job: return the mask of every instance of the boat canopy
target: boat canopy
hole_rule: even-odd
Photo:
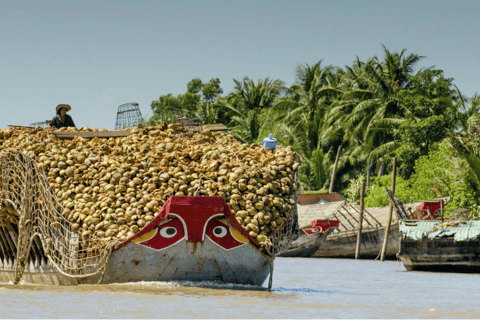
[[[477,239],[480,234],[480,220],[454,221],[446,221],[442,224],[440,221],[424,220],[401,220],[399,227],[400,232],[408,238],[413,240],[420,241],[425,238],[432,239],[453,236],[455,241],[468,241]]]

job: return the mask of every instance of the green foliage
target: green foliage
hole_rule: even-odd
[[[371,179],[371,183],[370,187],[366,191],[367,195],[364,200],[365,207],[385,207],[389,205],[389,202],[386,193],[386,188],[391,189],[391,175],[386,175],[379,177],[374,177]],[[395,193],[395,197],[399,198],[403,203],[411,202],[410,198],[411,194],[409,193],[410,186],[409,182],[405,180],[401,177],[397,175]]]
[[[215,101],[215,99],[223,93],[223,89],[220,86],[220,80],[217,78],[212,78],[209,82],[202,85],[201,90],[202,88],[203,100],[210,103],[211,103]]]
[[[247,76],[240,80],[234,79],[234,89],[224,97],[218,77],[204,83],[196,77],[187,84],[187,92],[176,96],[167,93],[152,103],[153,116],[146,121],[146,125],[155,125],[163,121],[172,122],[178,117],[186,115],[200,118],[203,123],[224,123],[238,140],[247,143],[259,143],[271,132],[281,145],[291,145],[301,156],[299,175],[302,190],[324,190],[328,188],[338,147],[342,147],[335,178],[334,190],[343,193],[351,201],[358,201],[359,183],[367,172],[367,163],[372,163],[372,173],[378,172],[382,162],[387,173],[394,156],[397,160],[397,196],[406,202],[416,199],[430,199],[441,196],[453,196],[450,208],[470,207],[476,208],[480,185],[480,153],[476,149],[480,144],[471,134],[474,127],[480,125],[480,97],[465,98],[443,71],[433,67],[414,70],[424,57],[417,54],[407,54],[406,49],[394,53],[384,46],[382,57],[372,57],[362,61],[358,57],[351,65],[344,68],[325,66],[321,60],[313,64],[297,64],[295,82],[287,87],[282,80],[265,78],[255,82]],[[383,188],[390,187],[390,176],[374,178],[366,200],[369,205],[380,206],[389,204]],[[442,142],[449,134],[458,154]]]
[[[343,195],[346,200],[352,203],[354,202],[358,202],[360,199],[361,187],[364,180],[365,180],[363,176],[358,177],[360,178],[354,179],[349,179],[349,184],[347,188],[343,190]]]
[[[447,209],[447,215],[453,213],[455,209],[464,208],[472,208],[479,205],[479,194],[476,185],[476,175],[470,173],[470,167],[468,162],[457,157],[455,150],[451,147],[449,143],[444,142],[434,149],[426,156],[420,157],[415,163],[415,172],[407,181],[397,175],[395,196],[405,203],[409,203],[419,200],[430,200],[442,197],[452,197]],[[365,200],[365,205],[369,207],[388,206],[388,200],[385,191],[385,187],[391,189],[391,175],[386,175],[379,178],[374,178],[372,185],[371,190]]]
[[[153,116],[147,121],[147,125],[156,125],[164,121],[171,123],[175,122],[176,118],[185,116],[192,117],[199,117],[203,124],[215,123],[218,119],[218,112],[213,103],[223,92],[220,86],[220,80],[217,78],[212,78],[209,82],[204,83],[198,78],[193,78],[187,85],[187,92],[176,96],[169,94],[160,96],[158,101],[152,101],[151,108],[153,112]]]
[[[224,118],[229,120],[227,123],[233,136],[239,140],[246,143],[251,143],[260,142],[273,129],[277,116],[271,112],[271,108],[274,102],[280,95],[283,83],[279,80],[271,80],[267,78],[256,83],[248,77],[244,77],[242,81],[234,79],[235,85],[234,90],[228,95],[226,99],[219,99],[216,104],[217,107],[222,109],[225,113]]]
[[[300,180],[302,184],[303,190],[315,190],[328,189],[327,187],[329,180],[328,163],[328,159],[326,159],[321,149],[316,149],[310,159],[306,158],[301,160],[300,171]]]

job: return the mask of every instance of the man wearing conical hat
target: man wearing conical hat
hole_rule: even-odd
[[[75,127],[75,125],[71,116],[66,114],[67,112],[71,110],[71,106],[67,104],[59,104],[56,108],[57,115],[53,118],[51,123],[49,125],[58,129],[64,127]]]

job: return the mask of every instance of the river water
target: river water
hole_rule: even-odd
[[[276,258],[274,267],[273,288],[271,292],[247,286],[235,286],[206,282],[199,283],[153,282],[144,282],[128,284],[92,285],[70,287],[0,284],[0,318],[7,318],[480,318],[480,274],[407,272],[399,261],[388,261],[325,259]]]

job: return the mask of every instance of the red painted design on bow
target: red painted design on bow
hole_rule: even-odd
[[[327,219],[323,220],[316,220],[312,221],[310,225],[305,226],[300,229],[308,235],[312,235],[320,233],[327,233],[331,227],[332,228],[334,229],[339,227],[339,221],[337,220],[330,220]]]

